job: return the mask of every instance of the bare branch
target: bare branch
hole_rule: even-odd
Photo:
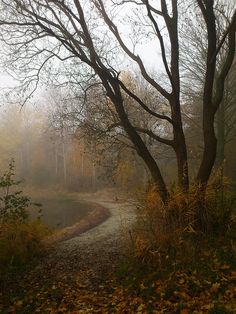
[[[138,132],[143,133],[148,135],[152,138],[159,142],[167,145],[173,147],[174,145],[174,141],[172,140],[165,139],[157,135],[153,132],[150,130],[148,130],[144,128],[139,127],[135,127],[135,128]]]
[[[170,94],[163,88],[153,79],[148,74],[141,58],[133,53],[125,44],[121,37],[117,27],[112,21],[109,17],[106,11],[103,3],[102,0],[93,0],[97,8],[103,17],[107,25],[116,38],[119,43],[121,47],[124,51],[131,59],[137,63],[144,78],[158,91],[167,99],[170,99]]]
[[[158,113],[152,110],[146,105],[145,104],[140,98],[129,89],[128,88],[123,82],[119,80],[119,83],[123,90],[132,98],[147,112],[153,116],[160,119],[165,120],[172,124],[172,125],[174,124],[173,120],[169,117],[165,115],[158,114]]]

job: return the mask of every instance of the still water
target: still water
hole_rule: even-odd
[[[42,221],[51,228],[56,229],[60,229],[74,224],[80,220],[84,217],[90,212],[94,209],[92,204],[84,201],[79,201],[67,198],[66,199],[60,198],[62,199],[52,198],[51,199],[45,198],[39,198],[41,199],[34,200],[34,202],[41,203],[43,207],[35,207],[30,210],[30,216],[32,220],[40,216]],[[39,214],[39,208],[42,211]]]

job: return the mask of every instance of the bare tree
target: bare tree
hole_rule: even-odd
[[[68,80],[75,84],[84,86],[95,80],[97,84],[101,84],[104,90],[114,107],[120,124],[127,134],[137,152],[144,161],[151,174],[163,201],[167,202],[169,194],[164,180],[156,160],[146,145],[141,135],[146,134],[154,140],[172,148],[175,152],[178,168],[178,181],[183,190],[187,191],[189,186],[188,164],[187,151],[184,135],[180,101],[181,93],[181,88],[179,64],[179,49],[178,16],[180,5],[176,0],[168,1],[162,0],[156,8],[147,0],[128,0],[114,1],[111,7],[106,1],[98,0],[87,1],[71,0],[15,0],[9,1],[1,0],[1,15],[0,20],[2,41],[10,48],[10,69],[22,73],[22,82],[25,89],[35,82],[33,90],[36,88],[45,67],[49,67],[54,58],[64,65],[65,72],[70,67],[70,75]],[[197,14],[201,14],[205,20],[207,43],[207,55],[205,67],[203,101],[203,119],[204,151],[197,179],[200,184],[206,186],[215,161],[217,144],[214,127],[214,120],[217,109],[222,100],[225,80],[233,61],[235,50],[235,40],[236,12],[226,24],[223,36],[218,40],[215,16],[214,0],[196,0],[194,4]],[[145,31],[159,46],[167,83],[163,85],[160,81],[150,74],[143,60],[122,34],[119,23],[116,19],[116,7],[122,8],[127,5],[132,9],[137,9],[139,16],[145,17]],[[143,77],[156,92],[160,93],[169,107],[169,115],[160,112],[153,104],[152,108],[142,99],[121,79],[120,70],[116,62],[117,52],[114,56],[114,49],[120,51],[136,65]],[[161,134],[156,134],[153,130],[135,127],[130,118],[124,103],[124,94],[135,101],[143,111],[149,114],[158,121],[167,121],[172,129],[173,135],[171,139],[165,137]],[[220,71],[216,77],[216,65],[219,53],[226,40],[228,44],[225,59],[221,61]],[[58,76],[54,71],[55,76],[60,83],[65,76]],[[81,68],[82,79],[77,76]],[[108,43],[114,40],[114,44],[112,48]],[[136,21],[139,28],[141,24]],[[89,79],[85,73],[89,73]],[[170,54],[166,53],[169,48]]]
[[[183,85],[186,87],[182,89],[186,99],[186,103],[192,103],[188,106],[186,106],[190,112],[187,112],[187,122],[191,128],[191,133],[195,132],[200,143],[199,134],[201,134],[201,123],[199,123],[199,117],[202,117],[201,102],[203,93],[205,66],[207,55],[207,37],[204,31],[204,25],[205,23],[202,15],[195,20],[191,20],[191,16],[187,17],[185,16],[181,24],[180,36],[182,39],[180,43],[180,49],[181,53],[180,57],[182,74],[184,78]],[[215,121],[216,134],[218,142],[217,161],[221,166],[225,158],[225,145],[231,141],[236,135],[234,127],[236,121],[235,108],[235,99],[236,95],[235,82],[236,77],[233,65],[226,80],[224,92],[222,100],[218,108]],[[227,21],[231,15],[234,7],[233,3],[218,0],[216,3],[216,7],[218,14],[216,17],[216,26],[219,34],[221,35],[218,40],[223,37]],[[219,53],[219,61],[216,65],[216,77],[221,71],[222,61],[225,60],[225,55],[228,51],[227,42],[225,42]],[[200,29],[195,27],[196,24],[201,25]],[[192,85],[188,83],[192,81]],[[196,53],[189,53],[194,51]]]

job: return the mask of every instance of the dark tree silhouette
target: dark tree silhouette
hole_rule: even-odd
[[[156,41],[159,47],[167,83],[161,84],[159,80],[149,73],[144,61],[130,45],[120,30],[120,24],[107,2],[100,0],[83,1],[75,0],[14,0],[10,1],[0,0],[1,10],[0,23],[2,40],[8,47],[7,53],[10,60],[9,69],[20,74],[22,78],[23,91],[35,84],[29,95],[33,92],[43,75],[43,70],[54,58],[64,64],[65,70],[77,68],[77,73],[88,71],[91,75],[87,82],[89,85],[93,80],[102,85],[103,89],[113,105],[119,119],[119,125],[123,127],[134,147],[147,166],[156,185],[163,202],[167,202],[169,195],[167,187],[156,160],[146,145],[143,139],[143,133],[156,141],[171,147],[175,151],[178,171],[178,184],[186,192],[189,187],[188,160],[181,110],[181,87],[179,63],[179,49],[178,16],[181,5],[177,0],[167,1],[161,0],[159,6],[155,7],[146,0],[112,1],[112,9],[125,6],[135,9],[146,21],[140,26],[138,18],[131,27],[147,27],[146,32],[147,37],[151,33],[151,38]],[[223,96],[225,79],[233,62],[235,51],[236,12],[232,15],[231,20],[227,22],[222,37],[218,36],[216,24],[214,0],[196,0],[193,5],[196,12],[202,15],[205,22],[207,41],[207,57],[205,67],[203,103],[203,120],[204,150],[197,180],[202,186],[206,186],[215,161],[217,144],[214,127],[215,115]],[[110,43],[114,39],[117,49],[134,63],[143,77],[156,93],[160,93],[165,103],[169,105],[168,114],[163,113],[156,107],[146,102],[121,79],[119,67],[115,61],[117,51],[112,51]],[[166,138],[162,133],[158,134],[153,129],[137,128],[130,118],[124,103],[124,95],[129,97],[138,104],[143,111],[156,119],[156,124],[164,121],[169,123],[173,134],[172,138]],[[220,72],[216,77],[216,65],[222,47],[227,50],[225,59],[221,61]],[[72,83],[82,84],[79,76]],[[72,80],[73,75],[68,80]]]

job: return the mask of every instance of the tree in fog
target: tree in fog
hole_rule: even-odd
[[[187,102],[192,104],[187,106],[189,110],[187,123],[189,123],[191,127],[190,132],[192,136],[195,132],[194,142],[196,147],[196,140],[201,146],[201,136],[199,139],[199,132],[201,132],[201,125],[200,120],[202,117],[201,102],[204,86],[205,65],[207,56],[207,41],[208,39],[204,31],[204,18],[200,15],[193,21],[190,16],[184,17],[181,24],[180,37],[184,40],[181,40],[180,45],[181,57],[180,55],[182,73],[184,77],[183,84],[184,85],[183,92]],[[217,110],[215,122],[215,126],[218,143],[218,149],[217,156],[218,164],[221,165],[225,158],[225,145],[231,141],[236,135],[235,131],[236,113],[236,108],[235,104],[236,98],[236,78],[235,65],[233,65],[225,82],[225,87],[222,99]],[[224,36],[225,26],[226,21],[229,20],[234,8],[233,2],[229,1],[225,3],[221,1],[216,1],[216,8],[218,13],[216,17],[216,26],[218,31],[221,35],[218,40]],[[219,51],[219,60],[216,64],[216,78],[221,71],[222,60],[225,60],[228,49],[227,45]],[[195,28],[196,23],[201,27]],[[189,53],[193,51],[196,53]]]
[[[142,134],[145,134],[153,140],[166,145],[174,151],[177,162],[179,186],[184,190],[188,191],[189,183],[188,158],[181,109],[181,87],[179,61],[179,37],[178,28],[179,12],[187,9],[182,2],[161,0],[160,5],[156,5],[147,0],[130,1],[126,0],[118,0],[111,3],[100,0],[85,1],[73,0],[64,1],[56,0],[14,0],[10,1],[1,0],[1,15],[0,19],[1,29],[1,39],[7,45],[8,70],[20,74],[22,86],[21,91],[27,92],[29,88],[28,98],[36,88],[40,79],[46,80],[43,70],[47,68],[51,80],[57,85],[70,84],[72,89],[80,87],[84,92],[88,86],[100,85],[109,101],[113,106],[119,121],[119,127],[123,128],[136,151],[143,160],[149,170],[163,201],[167,201],[169,194],[165,181],[159,167],[158,158],[155,158],[143,140]],[[206,58],[204,68],[202,104],[203,108],[203,126],[204,148],[196,180],[201,186],[206,186],[216,158],[217,143],[214,127],[215,116],[223,97],[225,82],[228,73],[233,62],[235,51],[235,37],[236,15],[235,11],[225,23],[222,37],[218,32],[216,21],[215,0],[196,0],[191,5],[192,11],[191,15],[193,20],[196,14],[202,16],[204,21],[204,33],[207,39]],[[158,106],[146,102],[122,80],[120,73],[122,68],[118,61],[122,54],[133,63],[151,87],[154,93],[161,94],[164,103],[168,105],[168,111],[164,114]],[[156,119],[156,125],[165,120],[172,130],[172,137],[168,138],[152,129],[136,128],[130,117],[124,101],[125,97],[132,99],[144,112],[150,114],[150,119]],[[159,78],[149,72],[144,61],[136,51],[136,47],[147,39],[154,42],[159,49],[163,66],[165,79],[163,84]],[[129,40],[123,33],[120,18],[125,22],[131,36]],[[219,59],[221,49],[225,49],[224,60]],[[58,64],[57,68],[53,70],[53,64]]]
[[[104,92],[99,85],[91,88],[86,91],[86,96],[82,93],[77,95],[71,94],[69,90],[59,88],[53,91],[53,94],[48,103],[54,103],[51,113],[52,126],[62,133],[62,125],[66,124],[70,131],[71,136],[75,138],[80,146],[86,145],[86,151],[90,153],[94,160],[94,164],[104,171],[101,177],[114,178],[117,183],[117,178],[128,177],[124,180],[118,180],[120,183],[126,181],[138,185],[146,184],[149,178],[147,170],[139,159],[134,153],[134,148],[127,135],[121,127],[118,116],[110,100],[104,96]],[[124,106],[131,122],[137,130],[150,130],[161,133],[163,136],[171,138],[172,131],[168,123],[162,122],[157,123],[155,118],[144,112],[134,100],[123,93],[124,102]],[[150,108],[154,109],[154,106],[163,112],[168,113],[168,107],[163,103],[163,99],[156,93],[153,90],[147,82],[138,76],[131,72],[123,71],[121,75],[122,81],[139,97],[149,104]],[[163,163],[166,159],[166,154],[170,158],[169,150],[162,144],[152,140],[153,139],[143,132],[142,139],[154,157],[159,159],[161,168]],[[168,170],[172,171],[171,178],[175,169],[168,164]],[[83,110],[78,106],[78,102],[82,103]],[[130,172],[121,170],[121,169],[130,168]],[[119,172],[123,173],[119,176]]]

